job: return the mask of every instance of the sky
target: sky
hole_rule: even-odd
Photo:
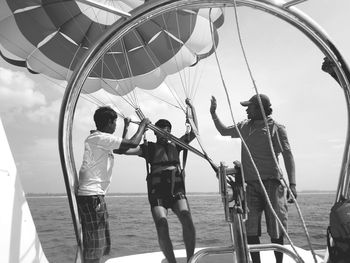
[[[267,94],[271,98],[274,119],[286,127],[296,164],[297,189],[300,191],[313,190],[335,191],[337,187],[347,129],[347,113],[343,91],[334,80],[320,69],[324,55],[303,34],[284,22],[270,15],[247,8],[239,8],[239,22],[241,34],[248,60],[259,92]],[[59,112],[65,85],[40,75],[33,75],[22,69],[7,64],[4,60],[0,60],[0,114],[17,167],[18,174],[26,193],[65,193],[65,188],[60,163],[57,137]],[[230,126],[233,122],[213,55],[206,66],[201,77],[200,88],[193,101],[199,120],[199,130],[204,148],[217,165],[222,162],[231,167],[234,160],[240,160],[240,140],[220,136],[214,127],[209,114],[210,96],[215,95],[218,101],[218,114],[224,123]],[[249,99],[255,93],[239,45],[237,31],[229,12],[224,26],[219,30],[227,39],[220,39],[218,54],[224,80],[228,88],[235,121],[243,120],[246,116],[245,109],[238,102]],[[346,61],[350,61],[350,36],[345,25],[350,25],[350,4],[349,0],[310,0],[297,6],[321,26],[342,54]],[[116,156],[112,181],[109,192],[116,193],[146,193],[145,160],[134,156]],[[218,192],[218,183],[212,170],[207,162],[191,152],[188,157],[186,172],[187,192]],[[84,139],[94,127],[92,116],[96,106],[80,99],[74,123],[73,140],[74,156],[77,168],[81,164]],[[145,99],[140,102],[145,106],[145,113],[153,123],[160,118],[168,118],[173,124],[173,134],[180,137],[184,132],[185,115],[176,113],[162,102],[152,103]],[[118,120],[117,133],[122,129],[122,121]],[[149,130],[146,135],[149,140],[155,139]],[[131,134],[136,128],[135,124],[131,129]],[[132,118],[136,120],[135,114],[130,113]],[[198,147],[198,143],[194,142],[193,146]],[[283,168],[283,159],[279,160]]]

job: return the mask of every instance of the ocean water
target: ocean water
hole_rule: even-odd
[[[107,201],[110,217],[110,222],[112,245],[111,257],[114,257],[146,252],[159,251],[156,233],[146,195],[126,195],[118,196],[109,195]],[[50,262],[73,262],[76,251],[76,243],[67,197],[42,196],[40,197],[29,197],[28,202],[44,252]],[[188,197],[197,234],[196,247],[221,246],[226,246],[230,244],[229,226],[224,219],[224,211],[219,194],[189,194]],[[326,245],[326,229],[328,225],[330,209],[335,199],[335,193],[299,193],[298,202],[314,249],[324,249]],[[308,242],[302,226],[302,222],[294,205],[289,205],[289,211],[288,232],[293,243],[308,250]],[[175,249],[183,249],[181,226],[175,215],[169,210],[169,222],[171,238]],[[262,242],[269,242],[264,222],[262,226],[263,235],[261,239]]]

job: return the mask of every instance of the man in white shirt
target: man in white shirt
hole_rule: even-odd
[[[110,184],[114,160],[113,149],[123,149],[134,148],[138,146],[145,130],[150,121],[147,119],[142,120],[136,133],[129,139],[113,136],[116,128],[117,113],[111,107],[105,106],[99,108],[95,111],[94,118],[97,130],[92,132],[86,139],[82,165],[79,172],[79,183],[77,191],[77,200],[82,227],[83,235],[83,257],[85,263],[96,263],[101,262],[102,257],[109,254],[111,244],[110,239],[108,217],[108,213],[104,197]]]

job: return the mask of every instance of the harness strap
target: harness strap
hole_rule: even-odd
[[[151,163],[151,165],[157,165],[164,166],[173,165],[175,166],[179,164],[179,162],[174,160],[172,161],[163,161]]]
[[[174,193],[176,182],[184,182],[183,176],[181,175],[180,170],[176,169],[172,169],[174,170],[169,170],[165,171],[166,175],[165,173],[164,175],[164,171],[159,173],[154,174],[150,174],[150,182],[152,186],[164,183],[164,181],[168,184],[170,184],[170,192],[173,197],[174,195]]]
[[[150,174],[149,159],[148,141],[146,138],[145,134],[144,136],[144,145],[147,147],[143,147],[144,152],[144,156],[146,164],[146,169],[147,175],[146,180],[148,179]]]
[[[180,174],[181,174],[184,180],[185,174],[185,168],[187,160],[188,150],[187,149],[183,150],[183,155],[182,170],[180,166]]]
[[[178,169],[175,169],[171,171],[171,193],[172,197],[174,194],[175,184],[176,174],[176,170]]]

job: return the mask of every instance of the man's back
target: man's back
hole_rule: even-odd
[[[121,143],[121,138],[116,137],[111,134],[98,131],[95,131],[86,138],[84,148],[83,162],[79,172],[79,182],[78,195],[84,195],[105,194],[110,182],[114,162],[113,149],[118,149]]]

